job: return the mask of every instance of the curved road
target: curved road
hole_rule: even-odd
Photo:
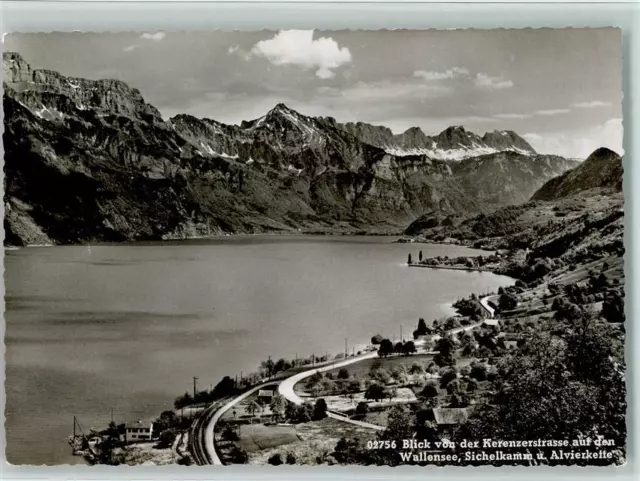
[[[270,381],[253,387],[240,395],[228,401],[219,408],[219,403],[213,403],[201,416],[194,424],[193,433],[194,453],[194,457],[199,465],[208,464],[219,465],[223,464],[216,451],[214,441],[214,432],[216,424],[225,413],[235,405],[248,397],[255,392],[263,388],[278,383],[274,381]]]
[[[494,318],[495,316],[495,309],[491,307],[488,303],[488,300],[496,296],[490,295],[492,296],[487,296],[480,299],[479,301],[483,308],[488,312],[489,316],[489,318]]]
[[[232,407],[260,389],[277,383],[277,381],[270,381],[253,387],[239,396],[228,401],[223,406],[219,407],[220,402],[214,403],[206,410],[194,424],[191,437],[193,444],[194,457],[199,465],[206,464],[223,465],[215,449],[214,438],[215,425],[224,414]],[[368,359],[377,358],[377,351],[372,351],[364,354],[324,365],[320,367],[304,371],[287,378],[279,384],[278,391],[283,397],[298,406],[304,402],[294,391],[294,386],[303,379],[318,373],[342,367]],[[381,426],[351,419],[343,415],[329,411],[328,416],[338,420],[363,427],[378,430],[386,429]],[[495,310],[487,303],[492,296],[487,296],[480,299],[479,302],[492,319],[495,315]],[[473,329],[483,324],[484,320],[480,322],[451,330],[447,333],[452,335]],[[432,336],[431,341],[437,341],[441,336],[437,334]],[[424,344],[424,341],[417,341],[416,345]]]

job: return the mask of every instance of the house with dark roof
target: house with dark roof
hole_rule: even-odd
[[[125,432],[124,437],[124,441],[128,443],[154,439],[153,422],[140,420],[135,421],[125,423],[124,430]]]

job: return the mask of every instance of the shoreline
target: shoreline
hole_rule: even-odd
[[[489,272],[497,275],[501,275],[503,274],[498,274],[494,272],[494,270],[487,268],[471,268],[451,266],[436,266],[421,264],[417,264],[413,263],[408,265],[408,267],[415,267],[435,269],[455,270],[473,272]]]
[[[106,245],[114,246],[121,245],[131,245],[153,243],[158,243],[180,241],[199,240],[233,238],[267,236],[277,236],[288,237],[301,236],[334,237],[402,237],[404,232],[395,232],[384,233],[374,231],[370,232],[360,230],[356,231],[273,231],[253,233],[221,233],[212,235],[190,236],[183,237],[177,236],[172,236],[155,238],[135,239],[119,241],[110,241],[102,240],[78,242],[62,243],[29,244],[23,245],[3,244],[4,250],[16,250],[29,247],[51,247],[84,246],[91,245],[95,246]]]

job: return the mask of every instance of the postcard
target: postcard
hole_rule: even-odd
[[[626,463],[625,307],[621,32],[615,28],[560,29],[191,31],[11,33],[4,38],[3,66],[6,335],[6,456],[15,465],[317,465],[459,466],[618,465]]]

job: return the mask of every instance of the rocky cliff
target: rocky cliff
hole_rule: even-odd
[[[34,69],[17,53],[3,53],[5,132],[5,228],[7,244],[62,243],[168,238],[227,233],[343,231],[397,232],[427,210],[446,214],[486,212],[520,199],[522,188],[533,189],[570,167],[565,159],[536,154],[513,135],[488,134],[481,138],[455,126],[433,139],[415,128],[395,137],[389,129],[361,124],[340,124],[332,119],[308,117],[279,104],[262,117],[236,126],[182,114],[164,121],[157,109],[145,102],[140,91],[120,81],[71,78],[52,71]],[[478,149],[494,149],[483,156],[460,163],[451,160]],[[425,154],[425,145],[432,145],[438,155]],[[382,143],[388,137],[395,147]],[[493,183],[501,188],[492,193]]]

